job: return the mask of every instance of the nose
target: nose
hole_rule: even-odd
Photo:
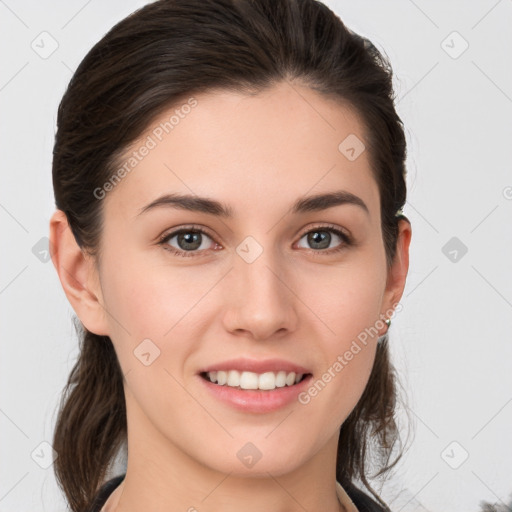
[[[234,268],[227,274],[225,284],[226,296],[226,308],[224,312],[223,322],[226,329],[233,334],[249,336],[255,340],[265,340],[277,335],[281,336],[296,329],[298,319],[297,308],[300,302],[293,291],[292,273],[285,267],[285,263],[278,263],[271,250],[264,250],[254,261],[249,262],[237,254],[234,259]]]

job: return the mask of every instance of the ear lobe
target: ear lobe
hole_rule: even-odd
[[[67,221],[65,213],[61,210],[56,210],[50,220],[50,232],[49,236],[51,257],[63,289],[70,304],[86,329],[98,335],[109,335],[98,276],[95,267],[93,258],[85,254],[78,245]]]
[[[407,218],[402,218],[399,222],[399,230],[397,242],[397,246],[394,260],[388,272],[388,276],[385,294],[386,298],[385,301],[386,309],[392,309],[394,304],[398,303],[402,297],[406,282],[409,266],[409,250],[412,233],[411,225]]]

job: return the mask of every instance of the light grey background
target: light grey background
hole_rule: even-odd
[[[384,486],[373,482],[394,511],[479,512],[482,500],[503,507],[512,503],[512,271],[512,169],[512,1],[351,0],[326,2],[351,29],[368,37],[389,56],[394,69],[398,112],[405,124],[408,143],[408,201],[404,212],[412,222],[411,267],[400,311],[390,330],[393,360],[407,394],[400,412],[404,421],[406,409],[413,422],[408,451]],[[59,397],[77,355],[77,342],[71,321],[73,313],[43,246],[54,207],[51,180],[51,161],[57,106],[73,71],[89,49],[118,21],[147,2],[132,0],[46,1],[0,0],[0,133],[1,155],[0,221],[2,229],[0,284],[1,324],[0,391],[0,512],[66,510],[54,478],[51,462],[51,441]]]

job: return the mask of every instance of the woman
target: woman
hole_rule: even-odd
[[[387,333],[405,287],[411,226],[401,210],[406,200],[404,132],[393,104],[391,67],[370,42],[349,31],[327,7],[311,0],[162,0],[149,4],[121,21],[94,46],[76,70],[59,107],[53,166],[56,209],[49,226],[53,261],[65,292],[80,321],[80,354],[64,394],[54,435],[55,473],[73,511],[191,510],[390,510],[368,483],[368,464],[380,464],[380,475],[396,464],[388,462],[398,437],[394,414],[396,393],[393,368],[388,358]],[[117,452],[125,441],[128,454],[126,472],[106,481]],[[373,494],[373,499],[354,484],[358,480]]]

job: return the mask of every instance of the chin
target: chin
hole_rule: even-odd
[[[221,456],[222,460],[210,461],[204,461],[204,464],[214,470],[226,474],[230,474],[231,477],[251,478],[268,478],[270,474],[277,477],[292,472],[304,463],[304,457],[299,457],[297,452],[299,448],[293,453],[283,453],[276,449],[272,450],[270,455],[265,456],[264,450],[258,451],[255,446],[248,443],[240,449],[235,450],[232,457],[226,456],[225,451]]]

